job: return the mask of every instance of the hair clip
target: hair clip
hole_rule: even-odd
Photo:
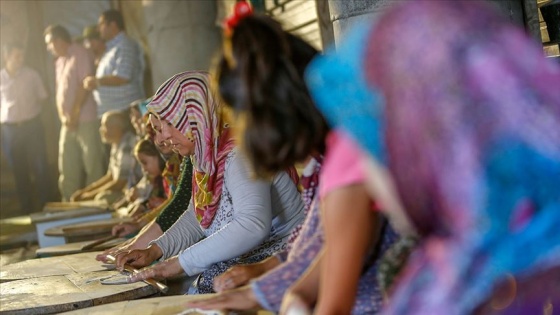
[[[226,33],[230,34],[235,26],[239,23],[240,20],[252,14],[253,10],[250,4],[245,0],[241,0],[236,3],[234,7],[233,13],[230,17],[225,20],[224,27]]]

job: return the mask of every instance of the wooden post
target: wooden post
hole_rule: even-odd
[[[329,0],[316,0],[316,6],[318,21],[322,44],[323,49],[327,48],[332,44],[334,44],[334,37],[333,26],[330,13],[329,4]]]
[[[537,5],[537,0],[523,0],[523,6],[524,18],[525,26],[528,32],[539,44],[542,43],[541,33],[540,29],[539,16]]]

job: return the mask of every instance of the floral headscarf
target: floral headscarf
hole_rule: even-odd
[[[208,228],[211,224],[218,207],[221,196],[226,158],[235,146],[233,138],[230,133],[230,125],[222,111],[222,106],[214,96],[210,88],[209,73],[200,71],[187,71],[176,75],[169,79],[159,88],[154,97],[147,107],[149,111],[156,114],[159,118],[167,121],[189,138],[193,140],[195,145],[195,152],[192,158],[193,170],[193,197],[196,216],[203,228]]]
[[[513,26],[484,4],[476,1],[412,1],[390,9],[373,27],[361,25],[349,35],[337,53],[327,55],[309,67],[308,81],[317,103],[331,123],[342,126],[371,154],[385,163],[395,179],[399,196],[415,226],[424,236],[423,242],[413,255],[397,286],[386,311],[390,314],[469,314],[490,296],[495,285],[509,277],[529,276],[560,264],[560,68],[545,59],[541,48],[521,30]]]

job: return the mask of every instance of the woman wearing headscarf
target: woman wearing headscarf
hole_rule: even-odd
[[[107,261],[107,255],[115,256],[121,253],[136,249],[143,249],[147,247],[151,241],[159,237],[172,226],[175,222],[186,210],[185,204],[188,204],[191,197],[192,187],[192,164],[190,159],[184,159],[180,154],[173,152],[171,146],[165,142],[155,142],[155,134],[151,126],[148,121],[149,117],[146,106],[151,100],[151,98],[137,104],[137,110],[142,116],[141,120],[132,121],[138,118],[131,115],[131,122],[137,132],[141,131],[155,143],[165,161],[165,168],[162,174],[164,189],[169,197],[165,202],[144,215],[140,218],[131,222],[115,225],[112,230],[112,234],[116,236],[123,237],[138,232],[134,237],[121,244],[106,250],[96,256],[96,260]]]
[[[190,71],[175,75],[161,86],[148,107],[150,114],[150,122],[155,130],[157,142],[166,141],[178,153],[191,159],[193,167],[192,196],[188,209],[171,228],[144,250],[137,250],[117,257],[117,266],[122,267],[125,262],[140,268],[146,266],[158,259],[165,260],[132,276],[131,282],[154,277],[168,277],[183,274],[190,276],[200,274],[191,293],[212,293],[212,282],[214,277],[233,265],[258,262],[283,249],[291,231],[303,218],[303,205],[293,178],[286,171],[278,172],[269,180],[255,180],[247,166],[247,159],[236,150],[229,123],[221,105],[215,99],[209,87],[209,77],[206,72]]]
[[[376,28],[369,25],[357,27],[340,46],[339,51],[317,60],[310,68],[307,79],[314,97],[330,122],[347,130],[367,153],[371,192],[389,213],[397,213],[403,209],[423,238],[395,285],[386,310],[387,314],[545,314],[560,306],[560,124],[560,68],[543,57],[542,49],[525,34],[480,1],[416,1],[396,6],[378,20]]]

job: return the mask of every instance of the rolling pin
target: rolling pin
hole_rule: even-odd
[[[152,286],[162,293],[166,293],[167,292],[169,288],[164,284],[160,282],[153,279],[147,279],[142,281]],[[139,272],[137,269],[127,264],[123,265],[123,269],[131,273],[131,274],[135,274]],[[111,255],[107,255],[106,257],[108,262],[115,264],[116,263],[116,259],[115,257]]]

